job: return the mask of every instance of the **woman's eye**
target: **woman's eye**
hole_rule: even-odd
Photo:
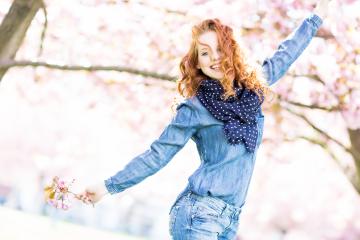
[[[204,52],[200,54],[202,55],[200,56],[205,56],[209,53],[206,52]]]

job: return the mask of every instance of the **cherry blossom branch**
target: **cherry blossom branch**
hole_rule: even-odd
[[[292,142],[300,139],[305,140],[311,143],[319,146],[329,154],[330,156],[336,163],[344,173],[357,191],[360,193],[359,185],[357,184],[358,180],[357,174],[353,172],[352,173],[351,168],[344,166],[334,152],[332,151],[330,146],[324,141],[323,141],[306,136],[298,136],[292,139],[284,137],[284,141]]]
[[[294,101],[285,99],[280,96],[279,95],[279,99],[282,101],[295,106],[305,108],[312,109],[321,110],[329,112],[339,111],[340,109],[340,107],[338,106],[327,107],[318,105],[316,104],[311,104],[309,105]]]
[[[318,145],[324,149],[331,157],[332,158],[336,161],[339,166],[343,168],[340,161],[336,155],[331,150],[331,149],[325,141],[321,141],[320,139],[311,138],[307,136],[296,136],[296,137],[292,139],[285,137],[284,140],[290,142],[295,141],[299,139],[305,140],[313,144]],[[346,171],[348,170],[344,169],[342,170],[346,170]]]
[[[144,5],[144,6],[155,9],[159,11],[162,11],[166,13],[179,15],[184,16],[188,15],[187,14],[187,12],[185,11],[174,10],[165,8],[155,7],[157,6],[152,6],[145,1],[141,1],[137,3],[143,5]]]
[[[332,137],[327,133],[313,124],[305,115],[298,113],[287,107],[283,107],[283,108],[292,114],[302,119],[316,131],[326,138],[332,141],[344,149],[344,150],[352,155],[353,155],[353,153],[351,149],[347,147],[342,143],[338,140]]]
[[[341,103],[343,101],[338,97],[342,97],[337,94],[331,89],[329,87],[317,74],[291,74],[289,73],[288,75],[295,78],[304,77],[315,81],[320,83],[325,87],[327,92],[328,92],[333,96]],[[348,94],[352,93],[351,92],[351,89],[350,88]]]
[[[296,78],[303,77],[311,79],[316,81],[320,83],[325,86],[326,85],[324,81],[316,74],[294,74],[288,73],[289,76]]]
[[[64,210],[68,210],[70,206],[70,201],[69,196],[70,194],[75,198],[79,200],[88,201],[91,203],[94,208],[94,205],[91,200],[88,196],[81,197],[80,195],[73,192],[69,189],[74,182],[76,180],[74,179],[69,183],[68,183],[63,180],[62,180],[57,176],[55,176],[52,180],[51,184],[44,187],[44,193],[45,201],[49,203],[51,205],[57,208],[63,209]]]
[[[45,62],[37,61],[29,61],[25,60],[21,61],[15,61],[10,60],[6,61],[0,61],[0,69],[6,69],[12,67],[24,67],[28,66],[35,67],[45,67],[50,69],[54,69],[74,71],[110,71],[125,72],[133,74],[140,75],[146,77],[150,77],[158,79],[170,81],[175,82],[177,78],[166,74],[161,74],[149,71],[126,67],[118,66],[114,66],[92,65],[87,66],[79,65],[64,65]]]

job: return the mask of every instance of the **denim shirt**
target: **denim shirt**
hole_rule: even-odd
[[[201,196],[213,196],[237,207],[243,207],[247,193],[254,167],[257,151],[262,139],[264,119],[261,109],[257,115],[258,135],[256,148],[254,153],[246,151],[244,144],[229,145],[223,132],[223,123],[212,116],[195,96],[185,100],[178,105],[176,114],[157,140],[151,144],[150,148],[130,161],[123,169],[104,181],[107,189],[110,194],[121,192],[154,174],[166,165],[181,148],[191,139],[196,143],[201,162],[200,166],[188,179],[188,183],[186,187],[179,195],[174,203],[189,190]],[[312,13],[279,46],[273,56],[264,60],[262,67],[264,75],[270,86],[278,81],[286,72],[290,66],[300,55],[308,45],[322,23],[322,18]]]

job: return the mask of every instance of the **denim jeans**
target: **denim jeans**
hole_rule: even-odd
[[[203,197],[195,194],[190,191],[177,200],[177,201],[172,207],[169,214],[170,215],[169,228],[170,234],[173,240],[232,240],[236,238],[236,234],[239,223],[239,215],[241,212],[241,208],[235,207],[225,202],[219,198],[208,196]]]

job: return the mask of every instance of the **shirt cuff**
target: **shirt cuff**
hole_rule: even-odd
[[[109,193],[112,195],[118,192],[113,183],[112,182],[111,178],[110,178],[106,180],[104,180],[104,182],[106,187]]]
[[[318,28],[322,25],[323,21],[321,17],[320,17],[314,13],[312,13],[309,18],[310,22],[311,20],[313,24]]]

